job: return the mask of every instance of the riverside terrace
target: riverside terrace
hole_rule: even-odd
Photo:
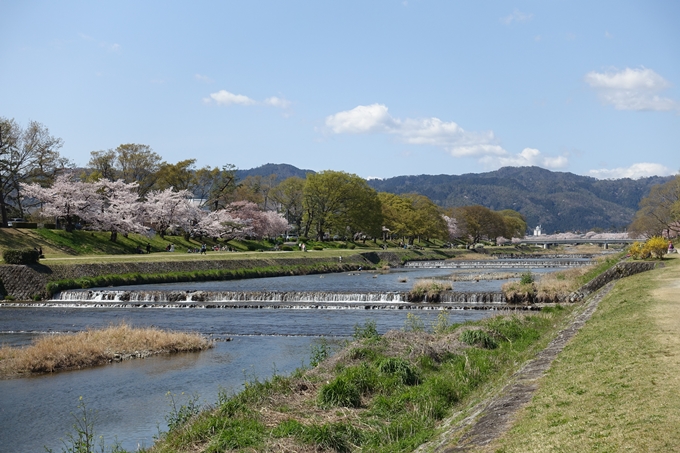
[[[608,249],[610,244],[631,244],[634,242],[639,241],[639,239],[630,238],[604,239],[580,238],[557,239],[548,237],[543,238],[539,236],[522,239],[521,243],[527,245],[542,245],[545,250],[552,245],[569,245],[592,244],[601,244],[604,249]]]

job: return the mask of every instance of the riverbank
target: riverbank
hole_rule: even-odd
[[[680,436],[663,437],[680,427],[680,399],[675,392],[680,374],[678,347],[680,305],[673,296],[680,288],[677,277],[678,259],[664,260],[667,267],[618,280],[608,295],[595,303],[558,305],[536,314],[495,317],[481,322],[452,327],[444,321],[432,326],[433,334],[424,333],[417,316],[409,315],[405,332],[391,332],[379,338],[365,328],[356,330],[360,339],[314,369],[246,387],[246,392],[220,402],[215,409],[204,413],[172,431],[149,452],[189,451],[214,447],[224,451],[237,451],[246,447],[253,451],[343,451],[388,449],[406,451],[454,431],[457,437],[436,443],[450,451],[543,451],[555,449],[577,451],[621,450],[676,451],[680,445]],[[535,400],[521,412],[521,422],[491,448],[488,444],[489,437],[482,436],[482,442],[457,446],[456,442],[480,413],[478,408],[500,392],[538,351],[544,351],[549,341],[576,325],[582,329],[570,342],[562,341],[560,348],[566,346],[544,380],[555,383],[541,388]],[[532,377],[521,401],[530,400],[540,374]],[[634,439],[643,430],[656,447],[649,449]],[[649,311],[657,317],[637,327],[641,314]],[[513,420],[513,410],[521,408],[522,403],[502,408]],[[650,293],[661,299],[659,304],[649,304]],[[564,375],[553,378],[555,369],[563,369]],[[581,343],[586,347],[574,352],[575,344]],[[537,361],[551,363],[555,355]],[[642,414],[635,413],[640,404],[645,408]],[[669,362],[673,365],[670,371],[663,370]],[[206,429],[220,426],[216,433]],[[236,435],[246,429],[244,438]],[[663,286],[649,285],[656,280]]]
[[[148,260],[145,255],[127,256],[126,260],[118,256],[111,260],[101,257],[98,262],[80,262],[75,260],[67,264],[8,265],[0,265],[0,293],[4,294],[5,299],[22,301],[43,300],[58,291],[69,289],[136,284],[224,280],[228,279],[338,272],[399,265],[408,260],[428,260],[453,258],[462,253],[449,250],[397,250],[392,251],[350,252],[325,251],[295,252],[214,253],[207,256],[192,254],[168,254],[168,260]],[[93,257],[83,257],[89,261]]]
[[[212,342],[198,334],[166,331],[156,328],[136,328],[124,323],[101,329],[90,329],[80,333],[43,336],[34,341],[29,347],[18,347],[0,346],[0,378],[13,378],[39,373],[47,373],[91,367],[136,358],[144,358],[152,355],[200,351],[212,347]]]
[[[576,305],[547,309],[537,314],[492,317],[483,321],[451,326],[443,312],[433,326],[425,326],[418,316],[409,314],[404,330],[390,331],[380,337],[370,323],[355,327],[355,340],[336,355],[327,358],[329,351],[322,347],[314,349],[311,362],[316,367],[287,376],[275,376],[271,380],[251,382],[237,395],[221,398],[211,409],[187,418],[159,440],[149,452],[220,451],[356,451],[410,451],[437,434],[440,424],[455,408],[467,405],[488,385],[492,385],[510,374],[545,345],[568,320]]]
[[[680,384],[680,277],[680,259],[672,254],[664,261],[665,267],[618,281],[611,292],[603,299],[594,315],[567,347],[540,382],[539,388],[532,401],[519,414],[509,432],[493,444],[475,451],[525,452],[530,451],[680,451],[680,396],[677,391]]]

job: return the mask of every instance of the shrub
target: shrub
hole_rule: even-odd
[[[341,422],[329,423],[321,425],[313,424],[305,428],[299,437],[305,442],[316,446],[324,451],[336,451],[342,453],[352,451],[354,446],[360,445],[363,442],[361,430],[353,426],[349,423]]]
[[[38,263],[40,255],[38,250],[33,249],[7,249],[3,251],[3,260],[8,264],[33,264]]]
[[[522,273],[522,274],[519,282],[523,285],[530,284],[534,282],[534,278],[531,272],[529,271]]]
[[[322,386],[319,395],[319,402],[321,406],[358,407],[361,405],[361,393],[359,389],[354,383],[349,381],[345,377],[341,376]]]
[[[312,345],[311,348],[310,366],[314,367],[318,366],[318,365],[329,357],[331,353],[331,349],[328,342],[325,338],[321,338],[318,345]]]
[[[359,324],[355,324],[354,329],[353,337],[355,340],[364,339],[374,339],[379,337],[375,320],[369,320],[365,322],[364,326],[360,326]]]
[[[323,247],[321,246],[314,246],[313,249],[314,250],[318,251],[322,251],[323,249]]]
[[[650,255],[661,260],[667,251],[668,244],[667,240],[659,236],[655,236],[647,240],[644,246],[644,250],[648,251]]]
[[[380,372],[396,376],[402,384],[412,386],[420,383],[420,378],[416,369],[407,361],[403,359],[390,357],[383,360],[377,365]]]
[[[645,248],[644,244],[636,241],[630,246],[629,251],[630,254],[633,259],[644,259],[648,257],[648,252]]]
[[[282,246],[281,249],[283,251],[293,251],[294,249],[290,246]]]
[[[479,346],[485,349],[495,349],[498,345],[497,341],[487,332],[483,330],[467,330],[462,333],[460,337],[460,341],[469,345],[474,346]]]
[[[38,228],[38,224],[34,222],[12,222],[12,227],[15,228],[32,229],[36,229]]]
[[[412,313],[408,313],[405,323],[404,330],[408,332],[421,332],[425,330],[425,326],[424,323],[420,317]]]

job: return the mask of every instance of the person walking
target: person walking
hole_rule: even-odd
[[[207,253],[207,247],[205,243],[203,243],[201,247],[200,253],[206,255]]]

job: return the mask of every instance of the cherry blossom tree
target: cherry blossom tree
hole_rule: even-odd
[[[45,216],[51,216],[64,221],[66,231],[73,231],[78,220],[85,222],[90,222],[102,212],[102,198],[98,192],[98,185],[91,183],[87,183],[76,180],[69,174],[58,175],[51,187],[42,187],[36,183],[21,185],[24,197],[37,199],[42,205],[42,211]]]
[[[198,221],[192,230],[192,233],[197,236],[206,236],[216,238],[221,238],[227,240],[243,238],[252,233],[252,229],[247,221],[234,216],[225,209],[221,209],[208,213]]]
[[[457,238],[461,236],[462,232],[458,225],[457,221],[454,217],[450,217],[445,215],[441,215],[446,224],[449,239],[452,240]]]
[[[147,194],[146,200],[143,204],[144,218],[146,223],[150,225],[163,237],[168,228],[173,227],[189,232],[193,225],[199,222],[201,218],[205,215],[205,212],[196,207],[191,204],[192,194],[187,190],[183,190],[175,192],[171,188],[161,191],[152,191]]]
[[[122,180],[112,181],[103,179],[95,183],[102,201],[101,206],[101,212],[90,219],[92,229],[111,232],[110,240],[114,242],[117,240],[117,234],[138,233],[143,234],[147,229],[143,226],[142,209],[142,204],[139,200],[137,182],[126,183]]]
[[[262,213],[263,220],[265,225],[262,236],[274,238],[284,233],[290,229],[290,226],[287,220],[280,214],[274,211],[267,211]]]

